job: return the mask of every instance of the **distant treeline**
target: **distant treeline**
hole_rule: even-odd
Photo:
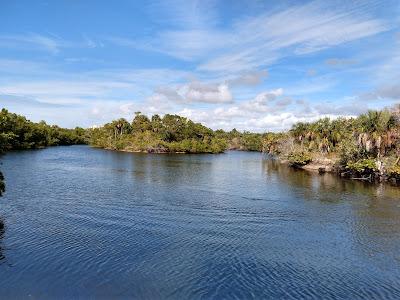
[[[77,127],[74,129],[69,129],[61,128],[55,125],[49,125],[44,121],[37,123],[29,121],[23,116],[8,112],[6,109],[2,109],[0,113],[0,153],[8,150],[41,148],[49,146],[60,145],[85,144],[85,129]]]
[[[124,119],[118,119],[99,128],[90,129],[88,134],[90,138],[89,141],[91,145],[103,148],[118,150],[137,152],[160,153],[178,152],[189,153],[219,153],[223,152],[227,149],[258,151],[262,151],[262,134],[245,133],[241,133],[234,129],[228,133],[220,129],[215,131],[199,123],[196,123],[184,117],[176,115],[167,114],[162,117],[158,115],[154,115],[150,118],[138,112],[131,123]]]
[[[48,125],[43,121],[36,123],[29,121],[23,116],[8,112],[6,109],[2,109],[0,113],[0,154],[9,150],[42,148],[47,146],[64,145],[81,144],[85,143],[85,130],[81,128],[77,127],[74,129],[68,129]],[[4,191],[4,179],[2,174],[0,172],[0,197]]]
[[[264,152],[274,155],[289,162],[292,166],[303,167],[315,163],[326,164],[343,176],[352,178],[374,180],[374,179],[400,181],[400,106],[380,111],[371,111],[356,118],[341,118],[333,120],[325,118],[312,122],[295,124],[288,132],[266,134],[263,143]]]

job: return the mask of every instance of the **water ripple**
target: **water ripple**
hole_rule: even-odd
[[[7,192],[1,203],[5,230],[0,232],[0,293],[4,299],[25,298],[52,299],[56,298],[145,299],[400,299],[400,193],[388,187],[377,191],[369,186],[338,180],[333,177],[307,175],[301,172],[293,172],[264,160],[259,154],[238,152],[221,155],[147,155],[111,152],[77,146],[6,154],[2,168],[7,178]]]

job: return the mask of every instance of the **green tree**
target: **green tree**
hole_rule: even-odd
[[[151,129],[152,128],[151,123],[148,117],[144,115],[139,112],[136,112],[135,118],[133,120],[132,125],[131,127],[133,132],[144,132]]]

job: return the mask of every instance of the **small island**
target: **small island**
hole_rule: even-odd
[[[233,150],[258,151],[262,151],[262,144],[263,134],[244,132],[242,133],[234,129],[229,132],[221,130],[213,130],[205,126],[200,123],[196,123],[182,116],[167,114],[162,117],[156,114],[149,118],[137,111],[132,123],[122,118],[106,124],[102,127],[89,129],[87,134],[88,138],[88,143],[93,146],[107,149],[131,152],[160,153],[222,153],[228,149]]]

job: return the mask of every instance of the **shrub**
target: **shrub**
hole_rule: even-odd
[[[309,152],[301,151],[296,151],[289,153],[287,158],[288,158],[289,163],[293,166],[303,166],[311,162],[312,160],[311,154]]]
[[[397,180],[398,182],[400,179],[400,165],[395,165],[391,167],[387,170],[387,171],[389,178],[393,178]]]
[[[377,171],[376,161],[373,159],[362,159],[355,162],[351,162],[347,163],[346,168],[359,173],[368,173]]]

